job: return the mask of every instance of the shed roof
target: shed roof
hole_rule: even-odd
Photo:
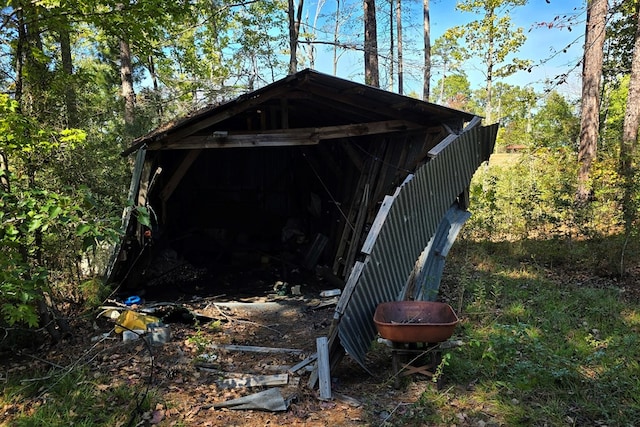
[[[180,119],[170,122],[135,140],[122,154],[127,155],[144,146],[149,150],[207,148],[255,145],[306,145],[316,143],[320,140],[401,131],[417,128],[427,128],[444,124],[455,130],[462,130],[463,123],[473,120],[474,115],[318,72],[310,69],[306,69],[223,104],[209,106]]]

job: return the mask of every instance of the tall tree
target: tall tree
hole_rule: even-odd
[[[135,118],[136,96],[133,81],[133,71],[131,51],[129,43],[125,38],[120,38],[119,43],[120,69],[121,91],[124,102],[124,117],[125,129],[130,139],[136,136],[134,128],[135,126]]]
[[[389,66],[389,82],[388,86],[390,91],[394,91],[394,74],[395,52],[395,39],[394,26],[395,0],[390,0],[389,3],[389,43],[389,56],[388,60]]]
[[[339,37],[341,9],[341,5],[340,0],[336,0],[336,5],[335,18],[333,32],[333,75],[337,75],[337,68],[339,55],[338,54]]]
[[[528,0],[461,0],[456,3],[456,9],[463,12],[472,13],[480,18],[462,26],[453,27],[445,32],[446,36],[452,38],[464,38],[466,48],[469,52],[470,56],[482,58],[486,83],[486,92],[485,115],[487,123],[492,123],[492,91],[494,79],[506,77],[530,65],[530,61],[511,57],[505,64],[508,55],[516,53],[524,43],[526,39],[522,28],[513,28],[509,12],[514,7],[524,5]]]
[[[404,90],[403,86],[404,84],[404,70],[402,46],[403,41],[402,28],[402,9],[401,0],[396,0],[396,18],[397,40],[397,48],[398,70],[398,93],[402,95]]]
[[[635,40],[633,51],[625,116],[624,115],[623,132],[620,150],[620,168],[625,184],[623,202],[623,213],[625,224],[625,230],[628,236],[630,234],[634,223],[637,217],[637,205],[633,202],[637,189],[637,154],[638,132],[640,124],[640,10],[640,4],[636,3],[636,12],[635,10],[636,24]]]
[[[60,28],[58,31],[62,69],[64,73],[65,86],[64,95],[64,101],[66,109],[67,127],[74,128],[78,126],[78,115],[76,90],[73,80],[73,66],[71,44],[71,39],[70,35],[71,31],[67,15],[63,15],[61,19]]]
[[[451,37],[451,33],[442,36],[435,40],[431,57],[434,59],[433,64],[439,69],[442,76],[438,88],[438,92],[437,99],[439,103],[443,103],[445,99],[445,89],[444,84],[450,73],[462,74],[462,64],[468,57],[467,53],[459,44],[456,38]]]
[[[603,58],[603,51],[608,4],[608,0],[589,0],[587,8],[587,14],[582,74],[582,95],[580,137],[578,157],[579,166],[576,200],[582,204],[588,202],[592,196],[592,188],[589,181],[592,163],[595,159],[596,155],[600,122],[600,92],[602,76]]]
[[[429,101],[430,91],[431,67],[431,62],[430,19],[430,5],[429,0],[423,0],[423,29],[424,51],[424,62],[423,91],[422,99],[425,101]]]
[[[372,86],[380,87],[379,78],[378,51],[376,9],[375,0],[364,0],[364,49],[365,83]]]
[[[288,3],[289,31],[290,58],[289,65],[289,75],[297,73],[297,47],[304,0],[299,0],[297,11],[297,15],[295,11],[294,0],[289,0]]]

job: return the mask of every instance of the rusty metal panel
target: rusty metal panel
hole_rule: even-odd
[[[438,145],[438,149],[410,180],[406,181],[397,192],[388,211],[379,213],[382,218],[376,218],[372,231],[377,235],[367,237],[367,248],[362,268],[350,276],[334,316],[338,323],[338,334],[340,342],[348,354],[366,369],[364,357],[377,333],[373,321],[374,312],[379,303],[401,299],[408,278],[421,254],[430,243],[452,204],[468,186],[473,175],[482,162],[486,161],[493,150],[498,125],[484,127],[473,127],[458,135],[453,135]],[[429,292],[433,293],[438,290],[440,277],[430,277]],[[429,245],[428,251],[433,252],[443,245]],[[442,269],[436,266],[430,273],[441,275]],[[460,224],[453,231],[453,239],[459,230]],[[448,225],[446,234],[448,239],[451,229]],[[426,253],[433,258],[434,254]]]

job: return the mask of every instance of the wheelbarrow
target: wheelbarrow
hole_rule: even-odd
[[[395,384],[396,389],[400,386],[399,377],[416,373],[430,377],[434,376],[433,370],[437,368],[441,361],[440,343],[446,341],[451,337],[459,319],[451,307],[447,303],[423,301],[397,301],[395,302],[386,302],[379,304],[374,314],[374,322],[381,337],[392,343],[392,356]],[[420,366],[412,365],[419,357],[426,354],[431,354],[431,359],[428,364]],[[413,360],[400,366],[399,360],[408,356],[415,356]],[[441,381],[437,381],[438,387]]]
[[[424,301],[397,301],[393,302],[385,302],[378,305],[374,315],[374,322],[381,337],[397,343],[436,343],[448,340],[452,335],[459,320],[452,308],[447,303]]]

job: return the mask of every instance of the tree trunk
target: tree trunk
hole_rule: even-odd
[[[402,95],[403,93],[403,66],[402,43],[402,39],[401,0],[396,0],[396,17],[397,25],[396,23],[397,31],[397,47],[398,69],[398,93]]]
[[[24,14],[22,8],[16,11],[17,26],[18,32],[18,38],[16,42],[15,75],[15,91],[14,98],[21,110],[22,106],[22,101],[24,85],[24,78],[23,78],[25,58],[24,54],[27,41],[26,38],[26,30],[24,20]]]
[[[423,16],[424,38],[424,71],[423,94],[423,101],[429,101],[430,91],[431,65],[431,53],[430,30],[430,21],[429,0],[423,0]],[[444,83],[444,74],[442,79]]]
[[[304,0],[299,0],[297,14],[296,16],[294,4],[294,0],[289,0],[288,3],[289,31],[290,56],[289,69],[289,75],[297,73],[297,49],[299,30],[301,20],[303,4]]]
[[[605,26],[608,9],[608,0],[590,0],[588,4],[583,62],[581,124],[578,160],[580,165],[578,175],[578,184],[576,199],[578,203],[583,204],[589,201],[592,197],[592,189],[589,182],[592,163],[596,156],[597,143],[599,134],[600,90],[602,74],[603,54],[603,48],[605,37]]]
[[[625,224],[625,230],[628,236],[631,231],[637,216],[637,209],[634,196],[637,190],[636,177],[637,162],[636,159],[637,152],[638,132],[640,124],[640,12],[636,9],[636,17],[637,23],[628,93],[626,108],[623,127],[623,135],[620,148],[620,170],[624,180],[623,213]]]
[[[0,151],[0,192],[11,193],[11,188],[9,180],[9,175],[8,177],[9,169],[8,160],[4,152]]]
[[[16,10],[16,16],[18,37],[16,41],[15,54],[15,86],[14,99],[17,103],[20,110],[22,109],[23,85],[24,59],[24,51],[26,43],[26,30],[24,22],[24,16],[22,8]],[[11,191],[11,186],[8,173],[9,169],[8,159],[5,153],[0,150],[0,172],[2,172],[0,179],[0,183],[2,186],[2,190],[8,193]]]
[[[336,0],[336,9],[335,14],[336,12],[334,31],[334,35],[333,58],[333,76],[337,75],[338,53],[339,36],[340,20],[339,21],[340,15],[340,0]]]
[[[158,76],[156,72],[155,63],[153,56],[149,54],[148,61],[148,67],[149,71],[152,81],[154,97],[154,102],[156,106],[156,111],[158,118],[162,119],[164,115],[163,107],[161,97],[159,84],[158,80]]]
[[[395,78],[394,74],[395,52],[395,43],[394,24],[395,0],[389,0],[389,29],[390,33],[389,34],[390,38],[389,49],[389,90],[394,92],[394,84]]]
[[[490,28],[489,33],[489,37],[487,41],[488,46],[487,49],[486,65],[487,67],[486,100],[485,115],[487,124],[492,124],[492,96],[493,70],[494,64],[493,60],[494,56],[494,30]],[[488,12],[489,20],[493,28],[495,10],[491,8]]]
[[[133,84],[133,73],[130,48],[129,43],[122,37],[119,42],[120,50],[120,71],[122,94],[124,101],[124,113],[125,131],[129,137],[134,137],[135,117],[135,108],[136,104],[135,95]]]
[[[66,84],[64,94],[64,99],[67,116],[67,126],[70,128],[74,128],[78,126],[78,116],[76,91],[73,82],[73,67],[71,51],[70,31],[66,18],[59,32],[59,39],[61,52],[62,68],[65,75]]]
[[[376,9],[375,4],[375,0],[364,0],[364,51],[365,56],[364,60],[365,70],[365,84],[370,85],[375,87],[379,87],[379,74],[378,57],[377,34]]]

